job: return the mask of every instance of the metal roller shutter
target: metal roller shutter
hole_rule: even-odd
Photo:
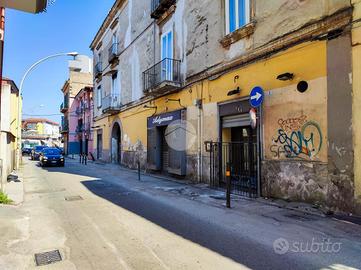
[[[250,124],[250,118],[248,113],[244,114],[241,114],[228,116],[222,117],[222,128],[227,128],[245,126],[249,126]]]

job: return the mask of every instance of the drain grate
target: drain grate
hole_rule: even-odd
[[[62,258],[60,253],[59,250],[55,250],[53,251],[46,252],[42,253],[39,253],[35,254],[35,259],[37,267],[38,266],[46,265],[62,261]]]
[[[73,201],[82,200],[84,199],[80,196],[79,195],[75,196],[65,196],[65,200],[68,201]]]

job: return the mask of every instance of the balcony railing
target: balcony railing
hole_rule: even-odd
[[[60,106],[60,112],[64,113],[65,112],[67,111],[69,106],[68,107],[68,102],[63,102]]]
[[[151,3],[151,18],[156,19],[160,18],[172,5],[176,3],[176,0],[152,0]]]
[[[119,45],[118,43],[113,43],[110,47],[108,51],[108,59],[109,63],[112,63],[116,58],[117,60],[118,55],[118,51]]]
[[[76,128],[76,132],[78,133],[82,133],[84,130],[84,125],[80,125],[78,124]]]
[[[82,107],[77,107],[76,109],[76,113],[78,116],[82,114],[84,110],[83,109]]]
[[[171,88],[176,88],[180,87],[181,82],[180,73],[180,62],[182,61],[168,58],[166,58],[161,61],[150,68],[143,73],[144,92],[148,92],[150,90],[159,90],[164,88],[168,90]]]
[[[102,71],[102,62],[98,62],[95,66],[94,70],[94,74],[97,79],[100,75],[101,77]]]
[[[109,95],[103,98],[102,103],[102,109],[103,113],[111,113],[109,114],[117,113],[120,111],[122,104],[120,95],[111,94],[113,95]]]
[[[62,121],[61,129],[61,133],[65,133],[69,131],[69,126],[68,121]]]

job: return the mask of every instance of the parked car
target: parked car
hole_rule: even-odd
[[[39,161],[41,166],[48,166],[52,165],[57,166],[63,166],[65,165],[65,161],[64,157],[61,152],[58,148],[49,148],[51,147],[43,149],[40,155]]]
[[[25,155],[31,155],[32,148],[31,148],[26,147],[22,148],[22,154]]]
[[[40,154],[43,149],[47,148],[47,146],[36,146],[32,149],[31,154],[31,160],[39,160]]]

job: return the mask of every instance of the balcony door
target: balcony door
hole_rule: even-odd
[[[120,90],[121,92],[120,86],[120,82],[118,73],[117,72],[112,75],[112,86],[111,91],[112,89],[111,96],[111,107],[116,107],[120,106],[120,94],[121,96]]]
[[[172,31],[168,31],[161,36],[161,57],[162,61],[161,65],[161,81],[172,81],[173,75],[173,61],[172,63],[173,55],[173,33]]]

